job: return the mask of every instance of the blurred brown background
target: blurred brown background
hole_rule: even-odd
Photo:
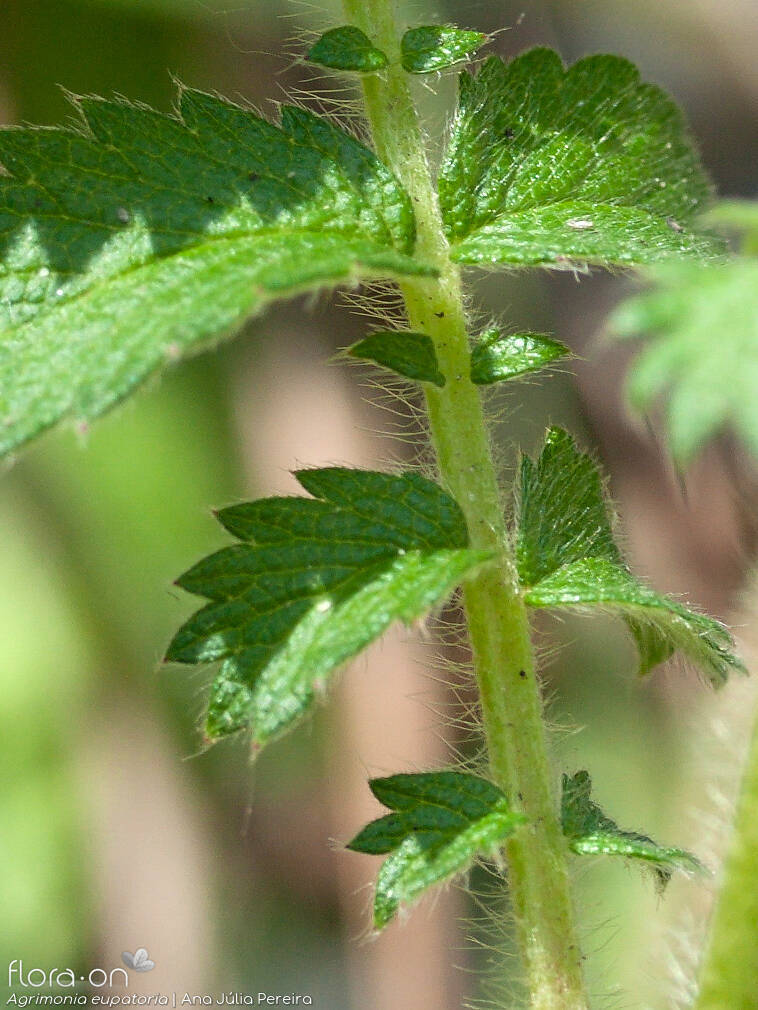
[[[422,636],[396,631],[347,671],[328,708],[250,767],[243,745],[225,745],[201,755],[197,725],[207,673],[159,666],[162,649],[193,603],[170,585],[179,572],[223,542],[209,508],[248,496],[293,489],[288,472],[296,463],[374,465],[408,450],[384,435],[403,419],[389,413],[359,371],[325,363],[334,350],[356,340],[367,324],[336,300],[317,299],[277,307],[220,350],[182,365],[94,427],[83,441],[67,430],[51,433],[2,474],[0,486],[0,686],[4,712],[0,767],[0,987],[13,957],[30,967],[114,968],[122,951],[147,946],[157,968],[138,982],[142,992],[305,992],[327,1010],[447,1010],[482,998],[476,972],[492,960],[507,992],[519,990],[506,937],[492,937],[476,923],[481,911],[454,888],[426,903],[379,939],[367,938],[372,861],[338,849],[376,811],[365,786],[366,775],[444,764],[466,742],[451,691],[433,665],[436,647]],[[758,534],[753,466],[726,437],[706,452],[681,486],[656,435],[626,416],[621,389],[628,349],[609,351],[600,340],[607,311],[631,285],[630,279],[536,274],[474,278],[482,310],[513,325],[553,331],[582,357],[573,372],[524,385],[498,403],[503,458],[518,444],[534,446],[547,422],[567,423],[598,451],[610,473],[634,567],[662,590],[687,594],[693,602],[749,628],[756,608],[743,590]],[[337,4],[202,0],[3,0],[0,12],[0,122],[57,122],[68,114],[58,83],[75,92],[119,93],[168,109],[173,98],[170,73],[195,86],[246,97],[271,113],[285,90],[306,89],[323,105],[333,84],[295,62],[308,34],[340,22]],[[573,620],[540,624],[557,762],[567,770],[589,767],[601,802],[619,822],[712,857],[720,821],[719,794],[698,785],[704,763],[726,784],[738,758],[738,725],[729,713],[749,706],[740,689],[728,690],[712,720],[712,696],[686,671],[674,667],[641,686],[634,679],[632,650],[616,624]],[[554,45],[568,61],[597,49],[621,52],[681,100],[722,194],[755,196],[758,155],[758,12],[754,0],[559,0],[521,4],[483,1],[404,5],[409,24],[448,19],[483,31],[507,27],[492,48],[505,56],[537,43]],[[601,1006],[668,1007],[673,986],[686,989],[693,931],[707,899],[697,884],[676,881],[662,906],[648,881],[622,867],[590,864],[577,869],[577,889],[593,990]],[[451,75],[419,89],[431,136],[439,139],[455,88]]]

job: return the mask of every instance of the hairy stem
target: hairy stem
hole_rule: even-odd
[[[734,833],[724,872],[724,877],[712,925],[710,938],[702,973],[696,1010],[723,1010],[754,1006],[758,990],[758,945],[756,941],[756,925],[758,921],[758,794],[758,722],[756,722],[744,772]]]
[[[342,0],[346,16],[387,53],[391,65],[380,75],[365,76],[363,85],[366,110],[378,154],[392,168],[413,199],[417,221],[417,254],[439,270],[438,278],[406,281],[401,286],[411,326],[433,337],[440,367],[447,380],[444,388],[427,390],[427,402],[432,438],[442,478],[465,513],[472,547],[493,549],[502,560],[466,583],[464,598],[493,777],[529,819],[529,825],[510,840],[507,849],[511,888],[533,1010],[584,1010],[587,1005],[582,979],[580,950],[576,942],[564,840],[561,832],[548,760],[540,688],[536,678],[528,620],[507,535],[480,392],[470,380],[470,353],[459,268],[451,261],[416,110],[401,63],[393,0]]]

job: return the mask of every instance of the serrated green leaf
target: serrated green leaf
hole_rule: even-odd
[[[366,73],[376,72],[384,68],[388,62],[386,54],[375,46],[362,30],[354,26],[348,25],[334,28],[324,33],[309,50],[306,57],[308,61],[336,70]]]
[[[640,833],[621,830],[616,823],[605,815],[599,806],[591,800],[591,779],[588,771],[579,771],[573,776],[563,775],[561,811],[562,830],[574,852],[580,855],[615,855],[647,863],[655,874],[657,887],[662,892],[675,870],[689,875],[704,873],[704,868],[696,857],[682,849],[660,846],[649,837]]]
[[[176,117],[119,101],[76,99],[81,124],[70,128],[0,130],[0,247],[0,453],[6,452],[68,415],[82,422],[101,414],[163,364],[209,340],[234,329],[268,302],[307,289],[429,270],[413,258],[414,218],[409,198],[392,175],[366,147],[336,127],[302,109],[284,106],[279,127],[236,105],[196,91],[182,90]]]
[[[437,772],[416,774],[401,774],[369,781],[370,788],[379,801],[394,812],[370,823],[348,845],[348,849],[371,854],[393,853],[382,865],[377,880],[374,904],[374,923],[378,930],[388,924],[402,905],[410,904],[431,886],[467,869],[478,855],[496,851],[502,843],[527,818],[511,810],[502,791],[490,782],[474,775],[454,772]]]
[[[570,350],[563,344],[543,334],[524,332],[505,335],[495,328],[483,334],[478,344],[473,348],[471,356],[471,380],[476,384],[485,385],[507,380],[540,370],[560,358],[572,356]]]
[[[694,612],[638,583],[630,574],[615,543],[610,512],[598,468],[589,456],[579,451],[566,431],[550,429],[538,461],[523,457],[516,503],[516,560],[526,604],[539,608],[601,608],[622,616],[637,644],[642,675],[680,650],[716,687],[726,681],[730,671],[744,669],[732,652],[733,642],[728,630],[711,618]]]
[[[314,498],[271,498],[226,508],[217,514],[220,521],[241,543],[227,547],[198,563],[177,581],[183,589],[211,601],[186,622],[172,641],[166,659],[184,663],[223,662],[212,688],[206,726],[207,737],[215,739],[249,727],[254,745],[261,746],[305,715],[330,673],[384,632],[395,619],[409,623],[445,597],[489,554],[469,549],[464,518],[456,503],[438,486],[413,473],[400,476],[340,468],[298,471],[297,480]]]
[[[722,265],[670,264],[660,266],[648,275],[657,286],[624,302],[610,318],[615,336],[625,338],[648,334],[648,339],[628,378],[627,390],[631,404],[637,411],[648,411],[659,397],[666,398],[665,421],[672,453],[678,465],[686,468],[708,440],[727,427],[736,431],[754,455],[758,456],[758,297],[758,259],[739,258]]]
[[[709,196],[709,185],[676,106],[658,87],[641,82],[636,67],[614,55],[591,55],[565,70],[557,53],[543,48],[529,50],[506,65],[495,56],[485,61],[476,75],[461,74],[459,103],[439,181],[441,205],[454,259],[463,263],[583,266],[589,264],[626,266],[653,262],[671,256],[711,257],[722,248],[717,240],[692,230],[691,223]]]
[[[403,68],[409,73],[424,74],[444,69],[469,59],[488,39],[487,35],[479,32],[461,29],[451,25],[441,26],[422,26],[406,31],[401,40],[401,55]]]
[[[592,457],[578,450],[571,436],[564,430],[554,427],[548,430],[540,456],[536,462],[525,454],[521,460],[516,506],[517,533],[516,544],[516,559],[521,582],[527,586],[533,586],[565,564],[588,558],[604,558],[620,564],[620,555],[614,539],[610,511],[599,470]]]
[[[653,651],[664,659],[679,650],[717,687],[726,682],[730,672],[743,668],[731,651],[733,644],[731,636],[725,627],[712,618],[692,611],[676,601],[654,592],[636,581],[625,569],[602,558],[592,558],[565,565],[527,591],[524,597],[528,605],[541,608],[598,607],[630,618],[650,636],[653,644],[648,646],[648,653],[642,656],[644,673],[654,664]]]
[[[412,380],[432,383],[440,387],[445,386],[445,376],[440,372],[433,340],[427,335],[419,332],[386,330],[373,333],[349,348],[348,353],[353,357],[370,360],[403,376]]]

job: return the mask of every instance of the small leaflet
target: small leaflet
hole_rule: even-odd
[[[469,59],[488,39],[487,35],[479,32],[461,29],[451,25],[423,26],[407,30],[402,39],[401,46],[403,67],[407,72],[415,74],[424,74],[444,69]]]
[[[573,776],[563,775],[561,810],[562,829],[573,852],[579,855],[611,855],[639,861],[648,865],[655,875],[657,890],[662,893],[675,870],[689,875],[704,874],[705,869],[698,859],[687,851],[677,848],[660,846],[647,835],[621,830],[615,822],[606,816],[598,805],[591,800],[591,779],[589,773],[583,770]]]
[[[305,60],[335,70],[363,73],[373,73],[382,69],[389,63],[386,54],[375,46],[362,30],[354,26],[348,25],[332,29],[323,34],[307,53]]]
[[[505,335],[495,328],[484,333],[472,351],[471,360],[471,381],[479,385],[487,385],[507,380],[538,371],[559,359],[572,356],[570,350],[563,344],[543,334],[527,332]]]
[[[440,387],[445,386],[445,377],[440,371],[433,341],[427,334],[411,331],[394,331],[387,330],[374,332],[348,349],[348,353],[353,357],[370,360],[403,376],[414,381],[431,383]]]
[[[471,774],[447,771],[415,774],[401,774],[369,781],[369,785],[376,798],[393,812],[368,824],[347,846],[351,850],[374,855],[391,853],[379,871],[374,899],[374,925],[379,930],[389,923],[400,907],[414,902],[431,886],[467,869],[478,855],[490,855],[497,851],[507,837],[527,819],[522,814],[512,811],[505,796],[499,788],[487,780]]]
[[[210,741],[247,729],[257,750],[295,724],[307,713],[335,670],[381,635],[395,619],[408,624],[448,597],[472,570],[491,558],[488,552],[469,549],[465,520],[456,502],[437,485],[412,472],[398,475],[336,467],[296,472],[297,481],[312,497],[274,497],[232,506],[218,512],[218,520],[239,541],[203,559],[176,581],[184,590],[209,601],[179,629],[168,650],[167,661],[192,664],[222,662],[210,691],[205,730]]]
[[[538,460],[522,457],[516,503],[516,560],[526,603],[531,607],[584,610],[597,609],[616,614],[625,621],[639,652],[640,674],[644,674],[679,651],[716,687],[724,684],[732,671],[744,672],[743,665],[733,652],[733,637],[721,623],[647,587],[635,579],[624,562],[614,538],[612,515],[599,469],[590,456],[579,451],[569,434],[558,428],[550,428]]]

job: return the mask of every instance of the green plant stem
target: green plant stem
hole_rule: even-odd
[[[536,678],[529,626],[508,538],[480,393],[470,379],[470,353],[459,268],[451,261],[426,157],[424,140],[406,74],[402,69],[393,0],[342,0],[346,16],[386,52],[391,63],[382,74],[363,77],[365,105],[377,152],[398,176],[413,199],[417,222],[417,254],[439,270],[438,279],[406,281],[401,286],[411,327],[429,334],[435,342],[440,368],[448,380],[442,389],[429,388],[426,395],[431,434],[442,478],[465,513],[472,546],[494,550],[502,563],[487,568],[465,585],[464,598],[493,777],[529,819],[529,826],[516,835],[507,845],[511,890],[534,1010],[582,1010],[586,1007],[579,949],[575,935],[565,847],[552,788],[539,684]]]
[[[758,840],[758,720],[755,725],[742,783],[734,832],[724,871],[724,876],[711,928],[710,938],[702,972],[696,1010],[735,1010],[754,1006],[758,995]]]

